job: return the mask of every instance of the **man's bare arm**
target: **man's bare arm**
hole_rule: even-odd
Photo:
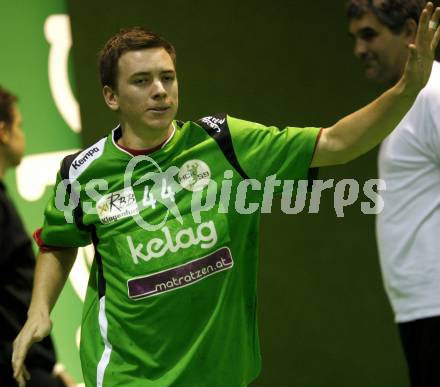
[[[28,319],[13,344],[13,351],[12,364],[14,371],[14,377],[17,381],[20,387],[24,386],[29,378],[29,374],[24,364],[27,353],[31,345],[36,342],[40,341],[50,333],[52,324],[50,318],[50,313],[58,298],[71,270],[77,254],[77,249],[73,248],[49,252],[39,254],[37,258],[31,303],[28,312]]]
[[[408,60],[402,77],[397,84],[371,103],[363,108],[342,119],[330,128],[323,130],[317,145],[311,166],[313,167],[340,164],[345,163],[365,153],[381,142],[399,123],[413,104],[418,94],[429,80],[436,48],[440,39],[440,27],[435,30],[429,26],[439,22],[440,16],[440,7],[433,12],[433,3],[428,3],[420,18],[415,44],[410,45]]]

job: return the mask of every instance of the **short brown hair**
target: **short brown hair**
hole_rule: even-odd
[[[401,32],[407,20],[412,19],[417,23],[422,12],[426,4],[426,0],[348,0],[346,11],[349,19],[360,18],[366,13],[369,12],[373,13],[382,24],[389,28],[392,32],[397,33]]]
[[[117,34],[110,38],[98,54],[99,58],[99,62],[100,78],[102,86],[109,86],[114,89],[117,83],[117,67],[119,58],[127,51],[131,51],[152,48],[157,48],[162,47],[168,52],[175,65],[176,61],[176,55],[175,48],[169,42],[152,31],[141,27],[133,27],[128,29],[121,29]]]
[[[18,99],[17,97],[2,87],[0,85],[0,121],[4,122],[8,125],[12,124],[14,119],[13,106],[17,101]]]

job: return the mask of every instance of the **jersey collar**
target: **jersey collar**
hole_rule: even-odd
[[[122,129],[120,123],[117,127],[112,130],[112,140],[115,147],[122,152],[123,152],[131,156],[134,156],[129,151],[121,147],[117,142],[122,136]],[[156,151],[162,149],[167,146],[167,145],[173,138],[176,132],[176,127],[174,121],[172,122],[173,130],[171,134],[165,142],[161,145],[159,149],[153,150]]]

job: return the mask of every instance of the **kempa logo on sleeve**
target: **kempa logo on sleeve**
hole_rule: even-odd
[[[103,196],[98,202],[96,207],[98,215],[102,223],[107,224],[117,220],[139,214],[139,211],[134,192],[132,186]]]
[[[179,171],[178,176],[179,182],[182,187],[189,191],[196,192],[200,191],[210,183],[211,177],[211,171],[208,165],[204,161],[200,160],[189,160],[183,164]]]
[[[106,138],[103,138],[95,144],[79,153],[70,166],[69,171],[69,179],[74,180],[78,178],[91,164],[91,163],[102,155],[105,147]]]
[[[91,147],[83,157],[79,159],[75,159],[73,163],[72,162],[72,167],[76,170],[81,166],[90,158],[94,155],[94,154],[99,152],[99,148],[97,147],[93,147],[92,149]]]

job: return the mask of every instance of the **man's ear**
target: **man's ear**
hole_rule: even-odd
[[[9,131],[5,122],[4,121],[0,121],[0,144],[2,144],[6,143],[9,137]]]
[[[107,85],[103,87],[103,94],[105,101],[107,105],[111,110],[116,111],[119,109],[119,102],[118,97],[116,93],[111,87]]]
[[[411,18],[410,18],[406,20],[403,31],[408,41],[408,43],[414,43],[417,32],[418,25],[417,24],[415,20]]]

